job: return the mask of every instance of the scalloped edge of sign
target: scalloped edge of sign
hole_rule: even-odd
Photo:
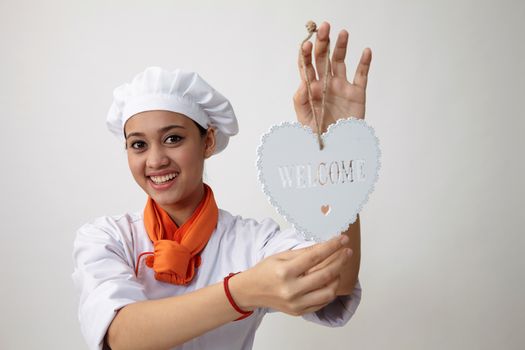
[[[298,223],[274,200],[272,195],[262,176],[261,167],[261,159],[265,141],[276,129],[287,127],[293,127],[305,130],[317,143],[317,136],[310,127],[303,125],[298,122],[283,121],[281,123],[272,125],[268,131],[261,136],[260,142],[256,152],[257,157],[256,160],[257,178],[262,187],[262,190],[270,203],[285,220],[290,223],[297,232],[302,235],[305,240],[319,242],[325,241],[314,233],[303,227]],[[356,221],[358,215],[362,210],[365,204],[368,202],[370,194],[375,190],[375,186],[379,178],[379,171],[382,165],[381,160],[382,153],[379,144],[379,140],[375,133],[375,130],[362,119],[351,117],[344,119],[340,119],[335,123],[330,125],[325,133],[320,136],[323,140],[336,128],[343,124],[362,124],[368,130],[375,140],[376,149],[378,154],[378,165],[373,183],[365,197],[358,206],[356,211],[351,214],[349,220],[337,230],[339,231],[330,236],[335,236],[347,230],[350,225]]]

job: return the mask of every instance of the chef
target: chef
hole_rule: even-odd
[[[251,349],[257,329],[266,313],[279,311],[330,327],[345,325],[357,309],[361,296],[359,277],[359,220],[341,235],[323,243],[306,242],[294,229],[283,230],[271,219],[259,221],[234,215],[218,207],[211,187],[204,183],[202,175],[205,160],[226,148],[229,138],[238,132],[237,120],[230,102],[194,72],[149,67],[126,83],[116,88],[107,118],[108,129],[124,141],[131,174],[148,197],[143,211],[95,219],[78,230],[74,245],[74,265],[73,280],[80,295],[79,318],[82,332],[90,349]],[[364,117],[364,93],[371,54],[367,50],[363,53],[353,84],[347,81],[343,65],[349,33],[341,31],[331,61],[330,83],[341,83],[331,93],[344,95],[344,108],[355,117]],[[329,33],[328,22],[319,27],[315,51],[316,63],[325,64]],[[294,98],[298,120],[308,125],[307,99],[304,80]],[[313,47],[307,42],[303,48],[307,74],[316,73],[311,59]],[[334,113],[333,118],[349,117],[349,114],[339,116]]]

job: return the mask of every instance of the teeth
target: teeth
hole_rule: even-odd
[[[173,178],[177,177],[178,174],[176,173],[171,173],[173,174],[169,174],[161,176],[150,176],[150,179],[156,184],[161,184],[173,179]]]

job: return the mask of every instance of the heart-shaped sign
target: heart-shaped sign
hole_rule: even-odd
[[[380,166],[380,151],[377,138],[372,128],[360,119],[350,118],[340,120],[328,128],[327,132],[322,135],[324,149],[320,150],[317,137],[310,128],[297,123],[284,122],[273,126],[262,137],[257,153],[258,178],[270,202],[285,219],[307,238],[319,241],[326,240],[346,230],[355,220],[374,188]]]

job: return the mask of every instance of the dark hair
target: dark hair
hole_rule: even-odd
[[[203,137],[207,134],[207,129],[206,129],[199,124],[195,121],[192,118],[192,120],[199,130],[199,132],[202,138]]]

